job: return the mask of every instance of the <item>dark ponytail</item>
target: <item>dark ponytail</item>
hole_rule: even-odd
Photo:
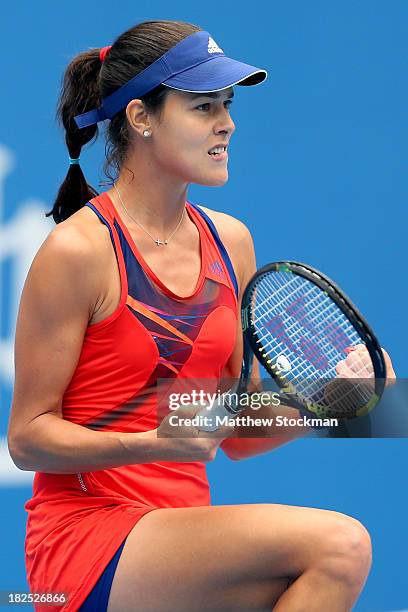
[[[82,147],[91,141],[95,141],[99,132],[96,125],[81,129],[77,128],[73,117],[101,106],[101,100],[112,93],[152,63],[181,40],[200,29],[199,27],[183,22],[169,21],[152,21],[139,24],[119,36],[113,44],[103,64],[99,58],[100,49],[93,49],[79,54],[69,64],[64,75],[57,111],[57,118],[65,130],[65,139],[70,157],[76,159],[80,157]],[[47,217],[52,215],[56,224],[66,219],[99,193],[88,184],[79,164],[71,164],[59,190],[52,210],[46,213]],[[129,143],[129,136],[125,108],[109,120],[105,136],[106,160],[104,166],[105,175],[110,179],[108,184],[112,184],[119,173],[125,159]],[[150,113],[161,112],[168,89],[161,85],[141,98]],[[110,174],[109,168],[114,167],[116,176]]]
[[[65,139],[70,157],[76,159],[80,157],[82,147],[93,139],[97,138],[99,128],[95,125],[79,130],[73,117],[90,109],[100,106],[100,98],[98,80],[101,64],[98,49],[92,49],[76,56],[69,65],[64,75],[60,97],[57,109],[57,119],[65,131]],[[65,179],[59,189],[52,211],[48,212],[46,216],[52,215],[56,224],[63,221],[80,208],[90,199],[98,195],[94,188],[87,183],[81,168],[80,164],[72,164],[69,168]]]

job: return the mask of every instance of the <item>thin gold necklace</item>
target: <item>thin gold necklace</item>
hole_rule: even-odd
[[[150,236],[157,246],[162,246],[160,245],[166,246],[175,234],[179,228],[182,222],[185,213],[186,207],[184,206],[182,214],[178,223],[176,227],[169,237],[163,241],[158,238],[157,239],[137,220],[130,214],[125,205],[122,198],[120,193],[115,183],[112,183],[117,193],[121,203],[128,216],[147,234]]]

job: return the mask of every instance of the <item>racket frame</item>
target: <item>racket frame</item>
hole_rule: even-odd
[[[252,309],[251,305],[253,293],[261,278],[271,272],[286,272],[298,275],[313,283],[333,300],[360,336],[365,344],[373,364],[375,391],[369,401],[358,409],[352,416],[341,418],[350,418],[363,416],[372,410],[381,398],[385,386],[386,376],[386,367],[381,347],[374,333],[357,308],[338,286],[328,277],[307,264],[293,261],[280,261],[266,264],[256,272],[250,280],[244,292],[241,305],[241,314],[244,343],[243,367],[238,388],[244,388],[248,383],[250,374],[249,370],[251,363],[249,353],[254,354],[260,363],[274,379],[282,390],[283,395],[288,403],[303,410],[305,409],[319,416],[327,416],[327,408],[309,401],[299,395],[294,384],[279,373],[268,356],[263,350],[262,343],[255,330],[255,326],[252,320]]]

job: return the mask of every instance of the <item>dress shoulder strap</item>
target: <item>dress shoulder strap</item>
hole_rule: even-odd
[[[227,269],[232,283],[237,297],[239,292],[238,284],[232,263],[228,253],[223,243],[213,222],[207,214],[197,205],[190,202],[189,203],[194,209],[202,218],[206,223],[214,239],[219,250],[221,256]]]

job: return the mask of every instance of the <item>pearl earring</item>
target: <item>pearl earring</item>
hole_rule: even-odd
[[[146,138],[150,136],[150,134],[151,136],[150,131],[146,130],[143,132],[143,136]]]

